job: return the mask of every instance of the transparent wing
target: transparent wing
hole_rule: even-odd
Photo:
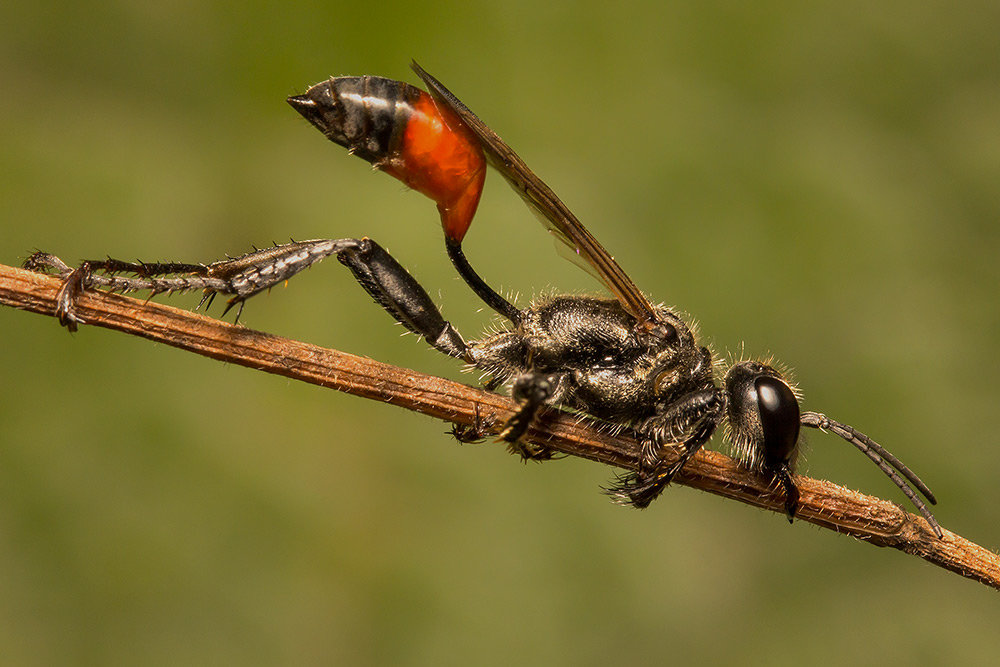
[[[572,254],[584,260],[628,312],[641,321],[654,321],[657,315],[653,306],[614,259],[580,222],[547,185],[528,168],[523,161],[504,141],[436,79],[414,62],[412,68],[427,86],[431,95],[439,102],[445,105],[458,116],[481,142],[488,161],[510,184],[553,235],[568,246]]]

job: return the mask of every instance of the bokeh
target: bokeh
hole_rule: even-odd
[[[692,315],[720,355],[775,356],[794,369],[806,404],[871,434],[916,470],[938,494],[941,524],[990,548],[1000,546],[1000,450],[995,422],[1000,404],[1000,70],[997,2],[815,3],[530,2],[88,3],[7,1],[0,9],[0,259],[14,265],[38,247],[73,261],[100,256],[205,262],[287,238],[371,236],[391,250],[426,286],[466,337],[474,337],[493,320],[448,265],[434,205],[330,144],[287,106],[283,98],[334,74],[376,74],[415,81],[407,66],[415,57],[511,143],[652,296]],[[980,664],[999,653],[997,593],[910,557],[685,488],[673,488],[644,513],[616,507],[598,492],[613,471],[582,460],[523,466],[497,445],[457,445],[442,423],[383,405],[219,363],[94,327],[70,335],[48,318],[0,308],[0,664],[166,664]],[[251,327],[474,383],[476,379],[401,331],[332,260],[249,303],[242,321]],[[561,258],[517,197],[493,174],[464,248],[485,279],[524,301],[544,291],[599,291],[594,280]],[[906,504],[898,490],[857,451],[832,436],[811,434],[802,472]],[[197,295],[158,298],[193,308]]]

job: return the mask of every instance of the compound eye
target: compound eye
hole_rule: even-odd
[[[764,375],[756,378],[753,383],[756,390],[758,412],[763,433],[763,444],[766,458],[775,462],[787,462],[793,456],[798,439],[800,426],[800,416],[798,402],[790,387],[780,378]]]

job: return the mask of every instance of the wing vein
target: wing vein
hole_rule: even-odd
[[[628,312],[641,322],[657,320],[657,312],[651,303],[614,259],[545,183],[532,172],[523,161],[503,140],[441,83],[414,62],[411,66],[427,86],[434,99],[450,108],[481,142],[489,163],[503,176],[533,210],[540,214],[544,224],[596,270],[599,278]]]

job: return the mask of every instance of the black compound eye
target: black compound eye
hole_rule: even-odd
[[[769,460],[777,462],[786,462],[792,457],[798,440],[800,425],[800,418],[798,402],[790,387],[781,379],[769,376],[761,376],[754,379],[760,422],[763,433],[763,444],[766,456]]]

